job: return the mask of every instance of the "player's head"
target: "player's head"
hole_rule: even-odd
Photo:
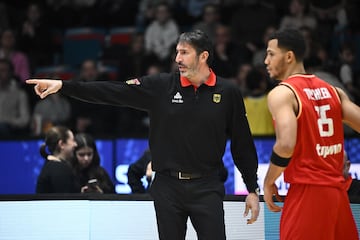
[[[277,31],[270,35],[269,38],[266,57],[264,62],[266,65],[271,78],[281,80],[285,78],[291,69],[295,66],[299,64],[303,64],[304,56],[305,56],[306,46],[304,38],[300,31],[293,29],[286,29]]]
[[[306,45],[305,40],[301,32],[295,29],[286,29],[278,31],[277,31],[271,34],[269,38],[269,41],[273,40],[277,40],[277,46],[281,49],[285,51],[292,51],[297,61],[300,62],[304,60],[305,53],[306,49]]]

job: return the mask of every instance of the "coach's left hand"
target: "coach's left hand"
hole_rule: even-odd
[[[259,215],[260,209],[259,200],[259,196],[255,193],[249,193],[245,201],[246,206],[245,207],[244,217],[248,216],[249,210],[251,211],[251,218],[247,220],[247,224],[251,224],[255,222],[257,219]]]

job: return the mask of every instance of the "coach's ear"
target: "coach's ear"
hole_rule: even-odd
[[[199,60],[203,62],[206,63],[209,56],[209,52],[207,51],[203,51],[200,55],[199,59],[201,59]]]

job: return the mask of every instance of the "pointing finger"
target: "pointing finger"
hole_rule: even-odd
[[[27,79],[26,82],[28,84],[38,84],[40,81],[37,79]]]

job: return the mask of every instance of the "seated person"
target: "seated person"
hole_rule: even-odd
[[[110,177],[104,168],[100,166],[100,157],[96,145],[95,140],[88,134],[80,133],[75,136],[75,141],[77,145],[74,150],[74,157],[72,163],[75,173],[77,179],[81,187],[81,192],[83,193],[87,192],[100,193],[115,193],[115,187]]]
[[[57,126],[47,130],[45,137],[45,143],[42,144],[40,148],[40,154],[45,159],[45,163],[38,177],[36,185],[36,193],[76,193],[80,192],[80,188],[76,181],[75,177],[72,170],[70,161],[73,156],[74,149],[76,145],[72,131],[65,127]]]

